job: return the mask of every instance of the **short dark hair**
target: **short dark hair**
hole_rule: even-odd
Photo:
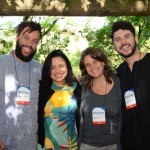
[[[111,34],[112,42],[114,37],[114,32],[118,31],[119,29],[126,30],[130,30],[130,31],[135,38],[135,29],[131,23],[127,21],[116,21],[118,22],[114,22],[112,26]]]
[[[24,21],[22,22],[17,26],[16,31],[17,34],[20,35],[20,33],[25,29],[23,28],[30,27],[24,32],[29,31],[30,33],[37,30],[38,32],[39,30],[40,35],[40,39],[42,37],[41,26],[39,23],[32,21]]]
[[[92,58],[101,62],[104,62],[105,64],[103,73],[105,77],[107,82],[110,84],[112,83],[111,77],[115,75],[114,74],[110,66],[109,61],[106,55],[101,49],[92,47],[89,47],[87,48],[82,52],[79,66],[81,71],[81,75],[85,80],[87,84],[86,85],[86,90],[92,89],[91,88],[91,83],[93,79],[94,78],[89,75],[88,74],[86,70],[86,68],[84,64],[84,60],[85,56],[90,55]]]
[[[52,59],[52,58],[56,57],[60,57],[65,61],[67,65],[68,73],[65,79],[66,84],[69,86],[73,85],[74,81],[75,81],[75,77],[72,70],[71,64],[68,58],[63,52],[62,50],[54,50],[49,53],[49,54],[46,58],[43,65],[42,72],[42,80],[40,81],[43,81],[49,85],[52,84],[52,80],[50,76],[51,75]]]

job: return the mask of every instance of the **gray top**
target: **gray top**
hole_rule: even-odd
[[[117,77],[113,77],[114,85],[110,92],[108,94],[104,95],[99,95],[95,93],[91,90],[87,92],[85,92],[83,89],[82,94],[81,111],[81,128],[79,138],[79,142],[82,142],[89,145],[98,147],[111,145],[113,144],[117,144],[119,141],[120,133],[120,129],[121,105],[121,96],[120,83],[118,78]],[[93,125],[92,120],[92,111],[93,107],[105,107],[106,123],[105,125]],[[84,85],[82,85],[82,87],[84,90]]]
[[[41,77],[41,69],[42,65],[34,60],[33,59],[29,62],[20,62],[16,60],[14,62],[14,58],[11,52],[9,55],[1,55],[0,58],[0,140],[2,140],[5,144],[7,149],[10,150],[35,150],[37,147],[37,115],[38,101],[39,85],[39,81]],[[30,104],[28,105],[19,105],[15,103],[16,95],[16,93],[18,85],[23,86],[30,86]],[[16,68],[15,70],[15,66],[16,64]],[[30,76],[30,81],[29,79]]]

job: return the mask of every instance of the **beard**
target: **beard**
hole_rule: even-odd
[[[122,57],[127,58],[131,57],[135,52],[137,47],[137,44],[135,40],[134,42],[134,47],[133,47],[131,52],[130,53],[125,55],[126,54],[120,53],[119,53]]]
[[[15,53],[18,58],[24,62],[29,62],[34,56],[36,52],[36,50],[33,50],[30,46],[29,48],[31,49],[32,53],[28,56],[24,56],[22,53],[22,49],[23,45],[20,45],[18,41],[17,40],[16,46]]]

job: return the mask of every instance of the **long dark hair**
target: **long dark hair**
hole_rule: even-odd
[[[106,56],[103,51],[97,48],[90,47],[86,49],[82,52],[79,67],[80,65],[81,75],[84,79],[86,82],[86,90],[87,90],[91,89],[92,81],[93,81],[93,77],[92,77],[89,75],[88,74],[85,67],[84,62],[84,60],[85,56],[90,55],[92,58],[101,62],[104,62],[105,66],[104,64],[104,69],[103,73],[105,77],[107,82],[110,84],[112,83],[112,82],[111,78],[114,74],[109,64],[109,62]]]
[[[67,65],[68,73],[65,79],[66,84],[70,86],[73,85],[74,81],[75,81],[75,77],[72,70],[71,64],[69,60],[66,55],[61,51],[63,50],[55,50],[51,51],[45,60],[43,65],[42,72],[42,77],[41,81],[45,82],[46,84],[50,85],[52,84],[52,80],[50,76],[51,75],[52,59],[52,58],[56,57],[60,57],[65,61]]]

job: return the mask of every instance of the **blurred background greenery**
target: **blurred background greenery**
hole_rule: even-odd
[[[119,20],[123,20],[130,21],[134,25],[138,39],[139,43],[139,49],[144,52],[150,52],[150,16],[118,16],[96,17],[80,17],[46,16],[12,16],[6,17],[0,16],[0,55],[9,53],[9,51],[15,47],[16,38],[15,29],[17,25],[20,21],[27,20],[31,20],[36,21],[40,23],[42,27],[42,39],[38,47],[38,50],[35,56],[35,59],[40,62],[43,63],[45,59],[49,52],[55,49],[60,49],[66,53],[71,62],[75,75],[80,75],[79,64],[81,51],[90,46],[99,48],[104,51],[107,55],[110,61],[112,67],[115,72],[116,67],[124,60],[115,52],[110,36],[111,28],[113,22]]]

